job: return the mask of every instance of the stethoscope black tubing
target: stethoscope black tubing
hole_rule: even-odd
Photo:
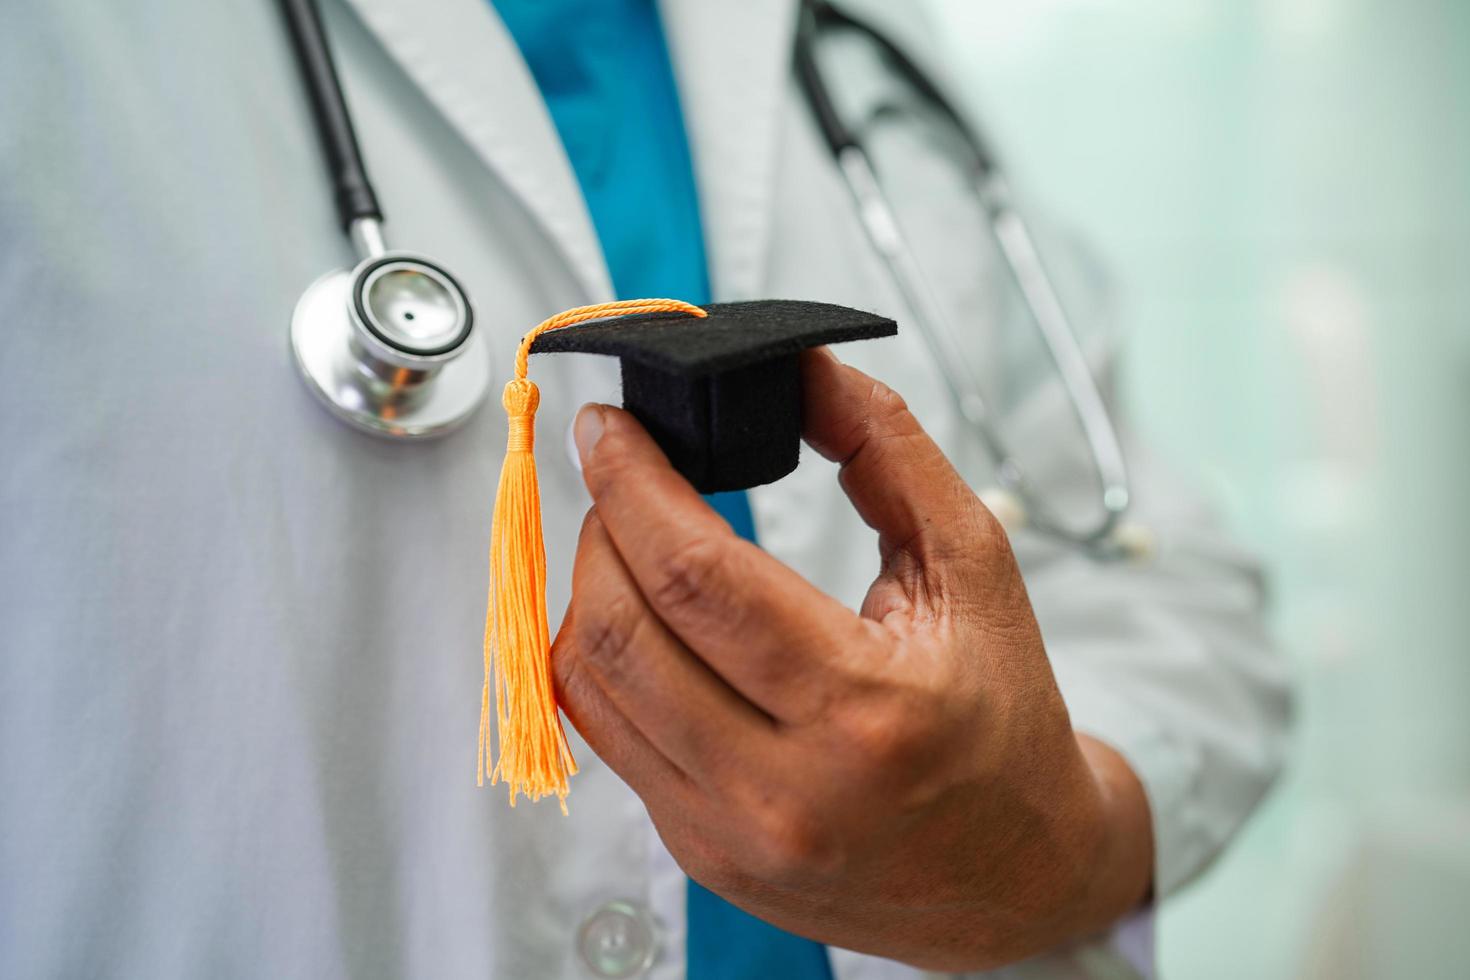
[[[316,0],[280,0],[318,133],[328,165],[340,222],[344,232],[358,219],[382,220],[383,215],[365,169],[352,121],[329,49]]]
[[[860,141],[841,119],[818,65],[814,50],[817,30],[827,27],[849,28],[865,35],[881,49],[897,73],[925,99],[941,112],[958,131],[973,155],[978,177],[987,177],[996,169],[995,159],[975,127],[961,114],[922,68],[882,30],[824,0],[804,0],[795,44],[795,64],[800,83],[830,150],[836,156],[849,147],[861,147]]]

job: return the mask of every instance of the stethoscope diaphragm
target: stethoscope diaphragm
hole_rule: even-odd
[[[445,434],[466,420],[484,400],[490,384],[490,361],[479,338],[468,297],[455,279],[438,265],[410,253],[390,252],[368,258],[351,270],[334,270],[312,284],[298,302],[291,321],[291,343],[295,361],[307,385],[333,415],[366,432],[402,438],[429,437]]]

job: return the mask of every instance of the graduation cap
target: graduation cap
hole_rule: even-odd
[[[478,780],[507,781],[512,805],[521,791],[534,800],[554,793],[566,807],[567,777],[576,771],[562,728],[550,680],[545,558],[533,448],[538,389],[527,377],[530,353],[583,352],[616,356],[621,360],[624,405],[647,429],[675,466],[701,493],[740,489],[771,482],[793,471],[798,461],[801,427],[800,351],[820,345],[892,335],[898,329],[892,319],[832,304],[775,300],[693,306],[676,300],[636,300],[572,309],[545,321],[523,337],[515,359],[515,378],[506,387],[503,400],[509,416],[509,439],[492,521],[490,607],[487,619]],[[493,687],[500,756],[491,767],[489,712]]]
[[[529,353],[582,352],[617,356],[621,362],[624,406],[646,427],[676,468],[701,493],[743,489],[775,481],[797,466],[801,427],[801,397],[797,353],[813,346],[893,335],[897,325],[890,319],[832,304],[799,301],[769,300],[706,305],[706,316],[694,322],[683,312],[644,313],[539,334]]]

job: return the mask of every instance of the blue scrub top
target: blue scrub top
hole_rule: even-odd
[[[541,90],[578,180],[607,261],[617,298],[674,297],[698,304],[708,302],[710,290],[695,178],[675,80],[654,0],[492,0]],[[689,980],[831,980],[825,947],[784,932],[742,912],[691,880],[688,895],[687,963]],[[742,537],[756,539],[747,495],[738,492],[711,496],[710,501]]]

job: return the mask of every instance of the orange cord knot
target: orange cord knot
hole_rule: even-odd
[[[520,417],[533,417],[539,407],[540,396],[538,387],[532,381],[522,378],[509,381],[504,388],[502,402],[508,414],[512,419]]]
[[[509,426],[507,448],[507,453],[529,453],[533,451],[535,414],[539,405],[539,390],[533,382],[522,378],[509,382],[504,388],[503,403],[508,415]]]

